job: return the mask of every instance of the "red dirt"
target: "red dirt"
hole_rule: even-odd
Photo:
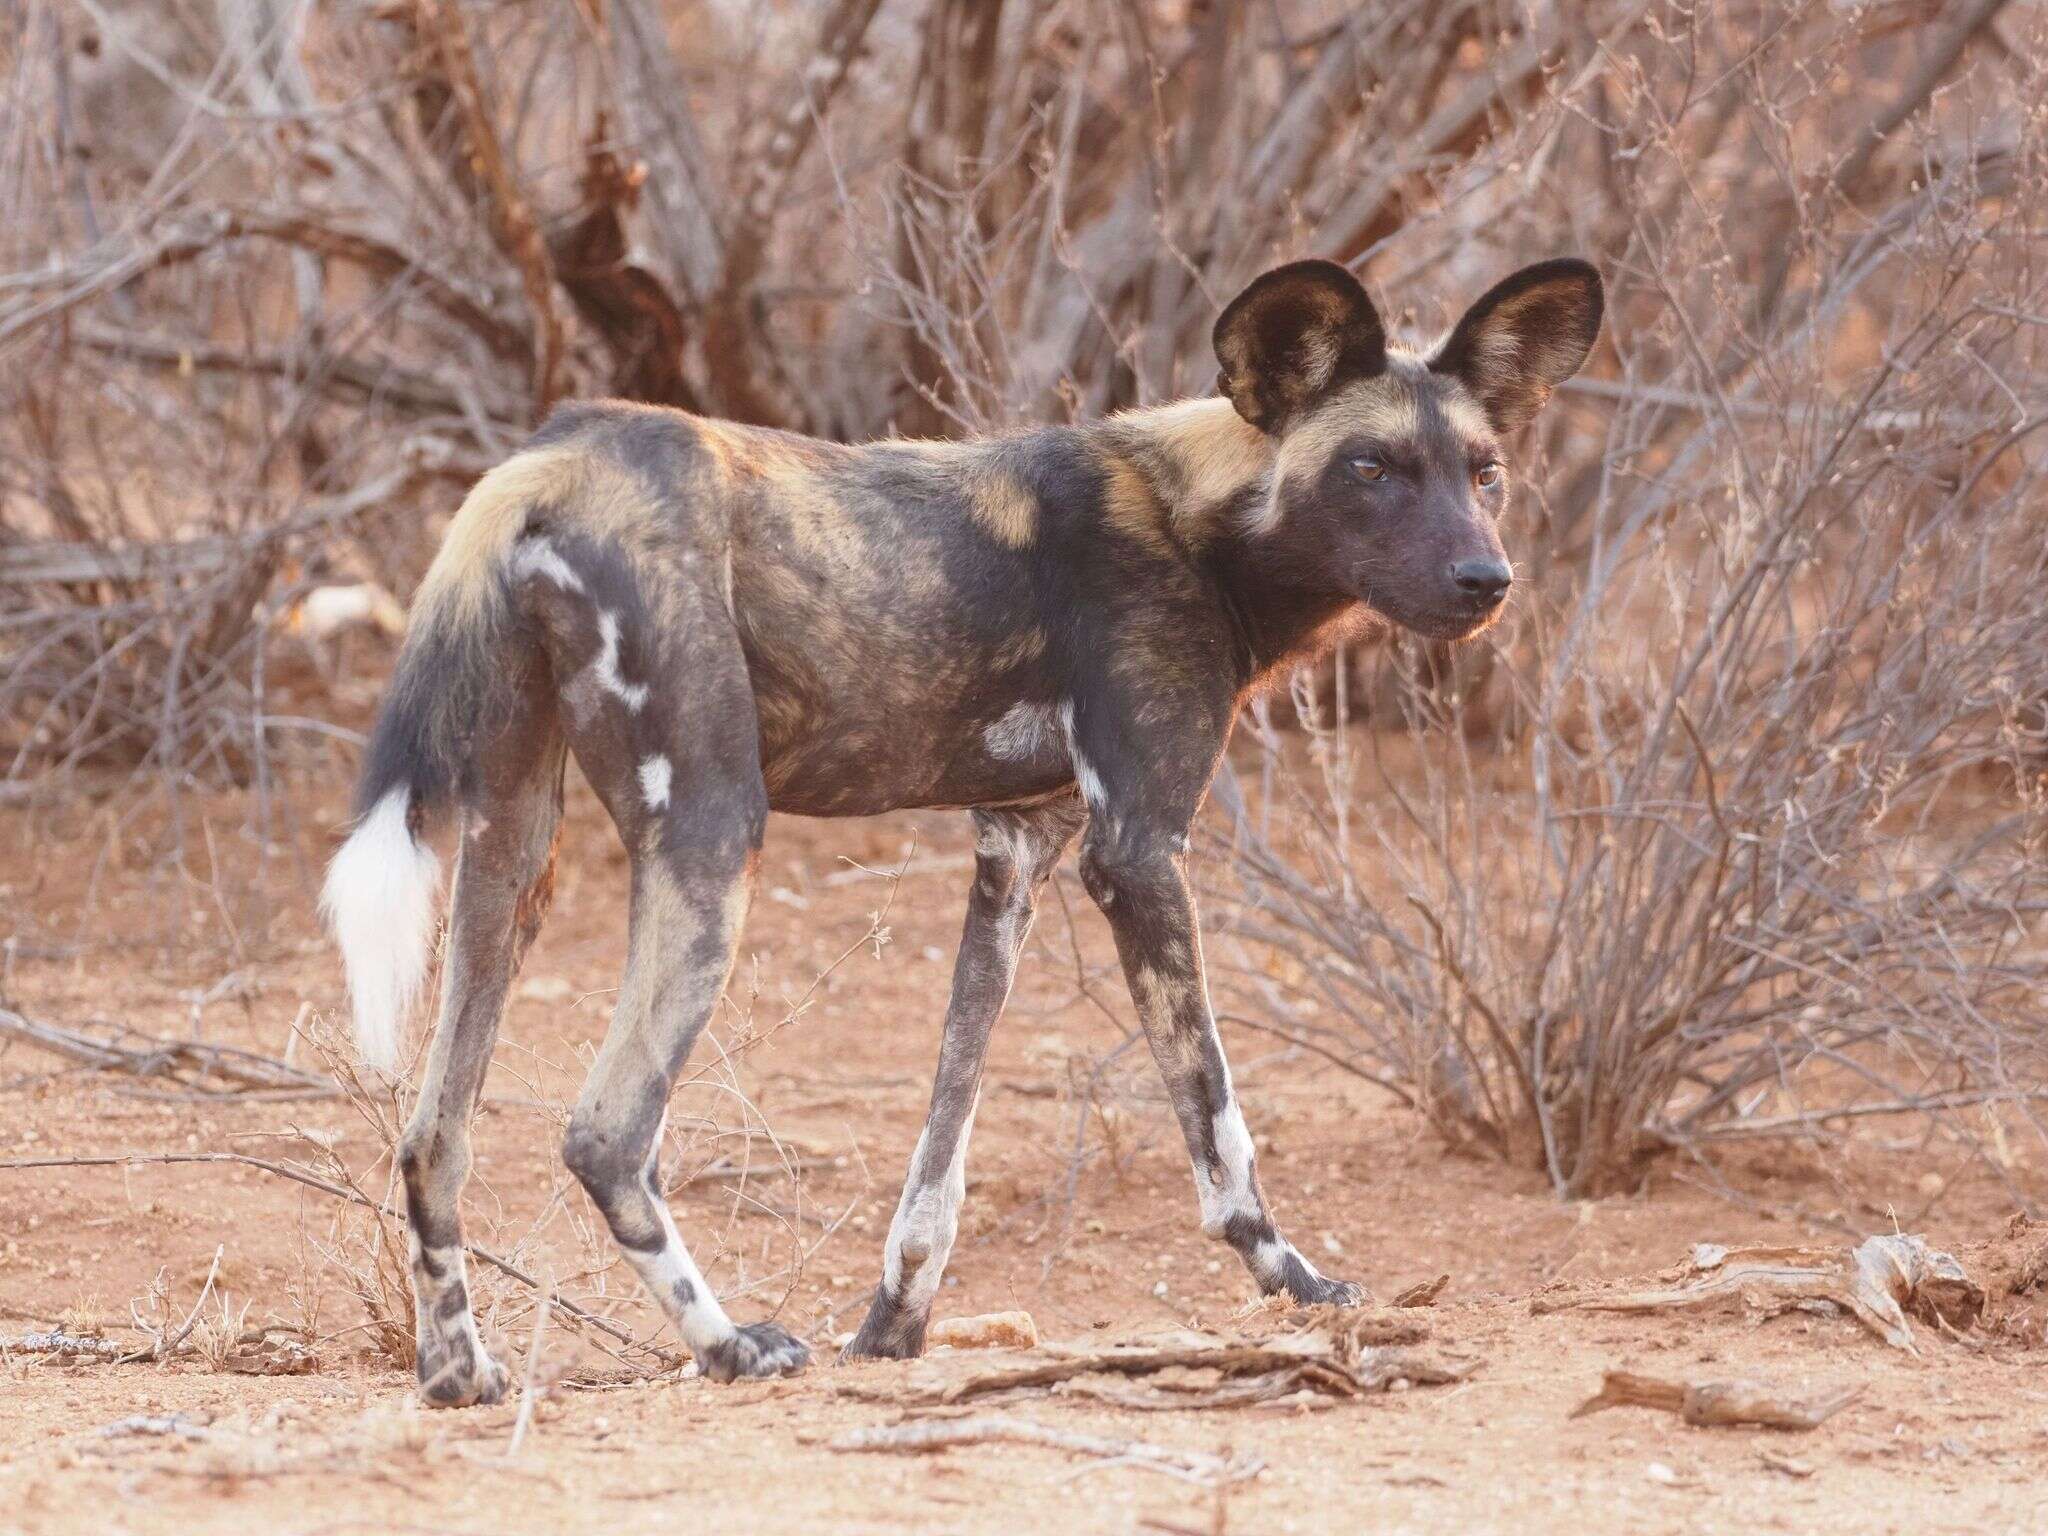
[[[1896,1124],[1828,1149],[1789,1143],[1734,1153],[1719,1168],[1728,1196],[1672,1164],[1633,1197],[1560,1205],[1537,1174],[1452,1157],[1376,1090],[1248,1030],[1225,1030],[1283,1228],[1325,1269],[1367,1281],[1381,1298],[1442,1272],[1452,1283],[1428,1319],[1432,1346],[1478,1357],[1470,1380],[1318,1410],[1131,1412],[1052,1395],[1001,1410],[1050,1424],[1265,1459],[1265,1473],[1218,1496],[1147,1470],[1012,1444],[917,1456],[835,1454],[821,1439],[900,1416],[841,1389],[881,1390],[930,1366],[831,1367],[831,1342],[857,1323],[927,1091],[970,855],[964,817],[917,814],[864,823],[774,822],[736,995],[764,1027],[846,950],[803,1013],[736,1059],[731,1082],[804,1160],[803,1264],[780,1315],[821,1350],[801,1379],[726,1387],[610,1358],[556,1320],[543,1337],[538,1407],[517,1457],[506,1458],[516,1406],[422,1414],[403,1370],[375,1347],[329,1247],[360,1262],[367,1227],[330,1199],[244,1166],[0,1169],[0,1337],[63,1324],[130,1341],[129,1304],[162,1271],[174,1313],[188,1310],[219,1246],[219,1285],[248,1318],[307,1329],[319,1366],[308,1376],[243,1377],[206,1364],[71,1364],[16,1353],[0,1362],[0,1531],[1007,1531],[1030,1523],[1065,1530],[1590,1532],[2039,1530],[2048,1462],[2039,1287],[2006,1297],[2044,1229],[2005,1231],[2011,1196],[1983,1171],[1902,1148]],[[1066,875],[1064,900],[1049,898],[993,1055],[971,1161],[968,1204],[939,1315],[1027,1309],[1045,1340],[1080,1345],[1196,1323],[1227,1332],[1249,1296],[1245,1276],[1199,1233],[1185,1157],[1139,1046],[1108,1071],[1076,1173],[1077,1087],[1131,1020],[1101,922]],[[145,841],[111,811],[13,812],[0,834],[0,938],[11,938],[4,1002],[47,1024],[140,1028],[282,1054],[302,1002],[335,1017],[339,976],[311,918],[311,891],[339,797],[277,804],[266,868],[243,801],[184,802],[185,875],[172,873],[160,816]],[[550,1105],[571,1099],[622,957],[623,859],[586,794],[576,795],[557,905],[512,1004],[478,1131],[469,1232],[650,1339],[655,1319],[559,1169]],[[1892,1228],[1892,1213],[1981,1269],[2002,1317],[1969,1347],[1923,1333],[1920,1359],[1896,1354],[1841,1319],[1531,1315],[1529,1296],[1552,1282],[1647,1274],[1680,1259],[1693,1242],[1814,1242]],[[377,1130],[345,1102],[186,1099],[0,1044],[0,1157],[229,1150],[315,1163],[301,1130],[332,1146],[374,1195],[388,1189]],[[791,1185],[758,1145],[744,1200],[727,1179],[688,1183],[673,1200],[692,1247],[744,1320],[765,1314],[789,1286]],[[1696,1429],[1639,1409],[1569,1419],[1608,1367],[1680,1377],[1759,1376],[1800,1395],[1865,1382],[1863,1399],[1809,1435]],[[708,1079],[678,1096],[668,1165],[683,1174],[740,1148],[741,1102]],[[517,1374],[532,1344],[533,1295],[508,1281],[478,1279],[485,1332]],[[858,943],[888,887],[842,862],[895,867],[915,838],[879,951]],[[199,1437],[103,1436],[101,1428],[133,1414],[190,1415]]]

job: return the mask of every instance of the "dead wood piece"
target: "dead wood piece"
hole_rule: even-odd
[[[234,1374],[269,1376],[311,1374],[317,1371],[320,1362],[313,1350],[295,1340],[271,1337],[246,1339],[220,1358],[221,1369]]]
[[[1763,1291],[1782,1299],[1824,1298],[1839,1299],[1841,1269],[1839,1262],[1818,1264],[1750,1263],[1733,1256],[1705,1278],[1685,1285],[1611,1295],[1537,1297],[1530,1306],[1537,1315],[1564,1310],[1583,1310],[1632,1313],[1689,1307],[1731,1297],[1746,1297],[1753,1291]]]
[[[1767,1448],[1759,1454],[1760,1463],[1767,1469],[1798,1479],[1810,1478],[1816,1470],[1812,1464]]]
[[[1424,1308],[1433,1306],[1449,1284],[1450,1277],[1447,1273],[1406,1288],[1394,1297],[1392,1305],[1397,1308]]]
[[[1530,1307],[1539,1314],[1571,1309],[1631,1313],[1693,1307],[1734,1296],[1766,1312],[1836,1306],[1850,1313],[1886,1342],[1909,1353],[1917,1352],[1907,1313],[1956,1333],[1975,1324],[1983,1312],[1985,1294],[1952,1255],[1934,1250],[1916,1235],[1870,1238],[1852,1250],[1762,1248],[1727,1251],[1700,1279],[1670,1287],[1612,1295],[1536,1297]]]
[[[1340,1359],[1348,1361],[1362,1351],[1375,1346],[1416,1344],[1430,1337],[1430,1322],[1416,1315],[1417,1307],[1367,1310],[1330,1306],[1297,1309],[1284,1315],[1284,1332],[1277,1337],[1309,1339],[1323,1338]]]
[[[1272,1346],[1240,1344],[1151,1349],[1121,1348],[1074,1354],[1037,1364],[986,1373],[947,1385],[932,1396],[931,1400],[950,1403],[1021,1389],[1051,1387],[1078,1377],[1100,1374],[1142,1376],[1173,1367],[1214,1368],[1226,1376],[1294,1369],[1305,1358],[1303,1350]]]
[[[1303,1396],[1325,1404],[1332,1399],[1303,1386],[1297,1371],[1279,1371],[1196,1387],[1188,1383],[1151,1382],[1145,1389],[1126,1388],[1080,1379],[1062,1384],[1062,1393],[1140,1411],[1178,1411],[1224,1409],[1257,1406]]]
[[[1083,1377],[1102,1375],[1148,1378],[1148,1385],[1173,1372],[1155,1395],[1159,1406],[1235,1406],[1264,1401],[1306,1389],[1329,1397],[1346,1398],[1397,1389],[1400,1384],[1433,1385],[1463,1380],[1472,1365],[1432,1359],[1405,1348],[1390,1346],[1345,1347],[1343,1341],[1305,1333],[1258,1344],[1213,1344],[1148,1348],[1123,1347],[1068,1355],[1040,1364],[987,1373],[946,1385],[923,1400],[936,1403],[954,1403],[1062,1386]],[[1212,1371],[1219,1385],[1202,1400],[1186,1391],[1186,1371]]]
[[[2048,1284],[2048,1241],[2044,1241],[2021,1260],[2006,1287],[2007,1295],[2021,1295]]]
[[[1377,1347],[1364,1353],[1351,1364],[1350,1377],[1360,1390],[1370,1392],[1399,1389],[1402,1383],[1413,1385],[1447,1385],[1463,1380],[1473,1368],[1470,1362],[1440,1362],[1405,1348]]]
[[[104,1338],[69,1334],[59,1330],[0,1338],[0,1356],[19,1354],[42,1355],[58,1358],[76,1358],[120,1360],[125,1358],[132,1352],[127,1348]]]
[[[1033,1445],[1075,1452],[1112,1462],[1143,1467],[1212,1484],[1238,1481],[1256,1474],[1265,1465],[1259,1457],[1247,1455],[1220,1456],[1151,1444],[1060,1430],[1028,1420],[1002,1415],[984,1415],[957,1419],[919,1420],[904,1424],[853,1431],[826,1442],[836,1452],[924,1453],[972,1445],[1003,1442]]]
[[[1606,1372],[1600,1392],[1580,1405],[1571,1416],[1575,1418],[1616,1406],[1636,1406],[1677,1413],[1686,1424],[1702,1427],[1760,1427],[1784,1430],[1812,1430],[1861,1395],[1861,1386],[1848,1387],[1818,1399],[1801,1401],[1784,1398],[1760,1383],[1744,1379],[1699,1383],[1684,1383],[1622,1371]]]
[[[181,1413],[164,1415],[137,1414],[128,1416],[100,1427],[95,1434],[101,1439],[113,1439],[135,1437],[169,1437],[195,1440],[209,1438],[212,1432],[203,1420]]]
[[[966,1350],[985,1349],[1030,1349],[1038,1347],[1039,1337],[1034,1320],[1028,1312],[1013,1310],[977,1316],[944,1319],[933,1325],[928,1338],[928,1344]]]
[[[1973,1326],[1982,1315],[1985,1301],[1984,1289],[1973,1281],[1952,1254],[1931,1249],[1921,1237],[1908,1235],[1869,1238],[1854,1251],[1853,1260],[1860,1295],[1876,1288],[1895,1305],[1931,1324],[1937,1323],[1958,1330]]]
[[[241,1092],[288,1093],[293,1097],[338,1097],[340,1089],[330,1080],[254,1052],[192,1040],[169,1039],[126,1029],[104,1037],[32,1020],[10,1010],[0,1009],[0,1036],[14,1038],[87,1067],[140,1078],[168,1078],[198,1093],[224,1096]]]

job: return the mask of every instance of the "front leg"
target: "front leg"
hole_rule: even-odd
[[[1285,1293],[1298,1302],[1356,1305],[1367,1293],[1354,1283],[1326,1278],[1280,1234],[1270,1216],[1258,1177],[1252,1140],[1237,1101],[1207,993],[1195,906],[1185,876],[1186,824],[1165,827],[1142,812],[1120,817],[1112,803],[1093,813],[1079,864],[1083,883],[1109,920],[1134,1002],[1178,1118],[1193,1166],[1204,1232],[1230,1244],[1265,1294]]]
[[[965,1179],[965,1157],[989,1038],[1011,989],[1019,956],[1034,915],[1037,893],[1081,823],[1084,812],[1072,796],[1028,811],[977,811],[976,876],[959,951],[927,1122],[919,1138],[887,1241],[883,1276],[863,1325],[841,1358],[912,1358],[922,1353],[929,1314],[955,1235]]]

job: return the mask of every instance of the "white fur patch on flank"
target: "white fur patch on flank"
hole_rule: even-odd
[[[525,541],[518,547],[513,566],[516,575],[523,576],[543,575],[565,591],[580,594],[583,590],[583,582],[578,574],[546,539],[536,537]]]
[[[1106,802],[1106,787],[1098,774],[1083,758],[1076,739],[1073,703],[1069,700],[1060,706],[1060,720],[1067,739],[1069,753],[1076,779],[1091,815],[1102,816]]]
[[[352,1003],[355,1037],[363,1060],[387,1072],[396,1071],[405,1021],[428,970],[437,909],[440,864],[432,851],[415,841],[408,826],[410,791],[401,786],[388,792],[361,820],[331,862],[321,897],[321,911],[341,950]]]
[[[643,684],[627,683],[620,669],[620,631],[617,614],[609,610],[601,610],[597,616],[602,650],[591,666],[601,686],[624,702],[629,711],[636,712],[645,706],[649,689]]]
[[[643,760],[639,767],[639,778],[645,801],[650,810],[660,811],[666,808],[670,801],[672,774],[672,764],[665,756],[655,755]]]
[[[1051,706],[1020,702],[983,730],[983,741],[990,755],[1003,761],[1032,762],[1061,745],[1061,728]]]

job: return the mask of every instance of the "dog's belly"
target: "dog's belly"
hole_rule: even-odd
[[[778,714],[772,706],[763,710],[762,755],[771,808],[789,813],[820,816],[860,816],[907,808],[994,806],[1029,803],[1060,794],[1075,782],[1066,738],[1052,705],[1020,702],[998,710],[912,711],[891,720],[881,713],[855,707],[808,711],[802,728],[771,735],[767,722]]]

